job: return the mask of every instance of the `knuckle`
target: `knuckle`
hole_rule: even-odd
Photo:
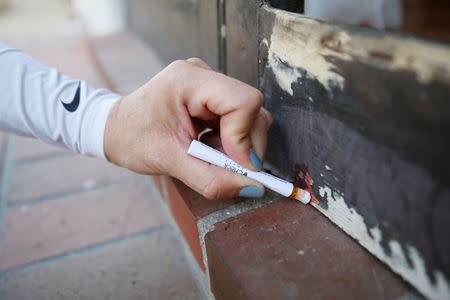
[[[263,103],[264,98],[262,93],[259,90],[255,89],[254,88],[253,93],[251,98],[254,102],[256,106],[261,107]]]
[[[197,65],[198,64],[206,64],[203,60],[197,57],[192,57],[186,60],[192,63]]]
[[[261,110],[262,114],[261,115],[265,122],[270,128],[273,123],[273,118],[271,114],[267,110],[263,109]]]
[[[168,89],[168,91],[172,91],[176,90],[181,87],[180,82],[184,82],[184,78],[188,77],[187,74],[189,72],[189,68],[193,68],[191,64],[184,60],[175,60],[166,67],[161,73],[159,78],[163,81],[159,83],[162,86],[166,86]]]
[[[169,64],[167,68],[169,69],[173,69],[177,70],[185,68],[188,64],[185,60],[176,60]]]
[[[263,96],[261,92],[259,90],[255,89],[250,89],[246,95],[245,101],[242,102],[238,105],[242,108],[253,111],[255,114],[256,112],[255,117],[263,104]]]
[[[210,178],[208,182],[205,186],[202,193],[207,199],[212,200],[219,200],[221,197],[220,184],[218,180],[217,181],[217,177],[214,176]]]

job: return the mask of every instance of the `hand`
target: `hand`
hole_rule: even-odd
[[[238,196],[261,197],[264,190],[262,185],[248,178],[209,164],[187,154],[187,150],[192,140],[197,138],[199,133],[206,128],[212,128],[220,131],[220,140],[224,150],[233,160],[250,169],[256,170],[261,168],[266,148],[267,132],[272,122],[271,114],[262,107],[263,95],[256,89],[242,82],[213,71],[206,63],[197,58],[173,62],[146,84],[131,94],[119,100],[112,108],[107,121],[104,140],[105,155],[109,161],[136,172],[146,174],[164,174],[178,178],[193,189],[211,200]]]

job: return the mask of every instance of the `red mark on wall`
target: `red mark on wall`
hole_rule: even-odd
[[[309,192],[311,196],[311,202],[314,203],[319,203],[319,201],[314,195],[312,190],[313,184],[314,183],[310,175],[309,175],[307,166],[303,165],[299,165],[301,166],[296,166],[296,170],[298,170],[296,174],[295,183],[295,185]]]

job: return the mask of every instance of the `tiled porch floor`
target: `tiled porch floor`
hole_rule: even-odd
[[[193,269],[183,251],[183,245],[160,202],[148,177],[135,174],[101,160],[81,156],[34,139],[0,133],[1,165],[1,214],[2,233],[0,241],[0,299],[201,299],[205,297],[195,278]],[[105,80],[94,61],[93,52],[84,35],[76,33],[70,35],[47,37],[32,41],[24,39],[11,44],[22,49],[33,57],[74,77],[85,79],[95,87],[105,86]],[[124,41],[134,37],[126,32],[93,41],[101,55],[99,59],[114,62],[107,71],[113,73],[114,88],[126,93],[144,82],[163,67],[156,56],[139,56],[139,48],[124,48]],[[146,74],[133,72],[133,65],[139,64],[138,59],[145,59],[147,65]],[[126,52],[133,53],[134,60],[128,60]]]

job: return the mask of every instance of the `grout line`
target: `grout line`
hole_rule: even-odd
[[[79,187],[69,190],[43,196],[29,200],[19,202],[9,203],[11,204],[6,203],[7,210],[13,210],[25,206],[36,205],[42,203],[54,201],[63,198],[87,192],[96,191],[115,185],[127,184],[139,180],[138,177],[131,177],[133,178],[120,179],[112,181],[100,183],[90,188]]]
[[[184,254],[187,259],[187,263],[190,268],[198,289],[203,293],[204,299],[215,299],[209,287],[209,282],[207,279],[207,275],[204,274],[193,255],[191,250],[180,229],[173,217],[171,211],[163,197],[159,192],[155,184],[151,178],[149,178],[152,187],[151,191],[152,195],[156,197],[159,201],[164,211],[169,218],[171,227],[173,228],[177,239],[181,242]],[[165,184],[164,176],[161,175],[161,181],[164,197],[167,197],[166,185]]]
[[[60,255],[36,261],[26,265],[13,269],[7,270],[0,274],[0,282],[6,278],[14,275],[50,264],[69,259],[103,249],[114,246],[133,240],[153,234],[172,229],[169,224],[163,224],[163,225],[135,233],[122,237],[110,240],[75,250],[72,250]]]
[[[108,182],[104,183],[94,186],[96,187],[88,188],[78,187],[74,189],[69,190],[52,194],[50,194],[29,200],[17,202],[15,202],[8,204],[7,202],[7,210],[14,210],[21,207],[27,206],[31,206],[36,205],[47,202],[50,202],[74,195],[81,194],[85,192],[100,190],[108,187],[115,184],[117,182]]]
[[[2,159],[2,164],[0,176],[0,257],[1,254],[3,243],[4,217],[6,213],[8,197],[10,176],[13,168],[14,163],[12,159],[15,139],[14,135],[8,134],[6,137],[6,142],[3,148]]]
[[[205,245],[205,235],[215,229],[215,224],[217,223],[236,216],[248,211],[268,205],[272,203],[276,203],[280,199],[279,195],[269,191],[263,198],[253,198],[214,212],[204,217],[197,221],[197,227],[199,234],[199,238],[203,256],[203,261],[206,270],[206,274],[209,274],[209,270],[208,266],[207,255]],[[210,284],[210,279],[208,275],[207,277],[208,287]]]

